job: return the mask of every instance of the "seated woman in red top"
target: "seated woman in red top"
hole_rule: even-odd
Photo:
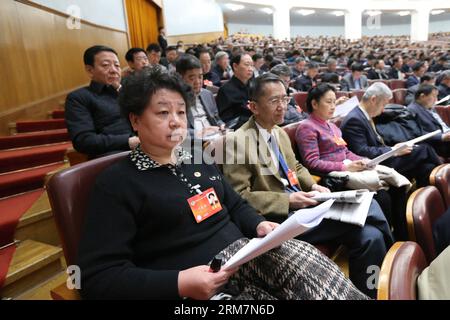
[[[347,143],[343,140],[341,130],[334,124],[330,120],[333,116],[336,106],[336,100],[335,89],[331,86],[327,84],[321,84],[309,91],[307,101],[307,110],[310,115],[308,119],[300,123],[296,131],[296,135],[295,139],[304,165],[313,172],[321,175],[325,175],[333,171],[345,171],[356,172],[368,170],[366,165],[369,160],[353,153],[347,147]],[[378,190],[374,197],[379,203],[388,221],[394,225],[395,233],[398,240],[406,237],[406,223],[403,218],[406,204],[406,192],[405,188],[395,188],[391,186],[388,193],[384,190]]]

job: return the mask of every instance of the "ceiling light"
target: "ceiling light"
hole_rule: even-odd
[[[262,8],[261,11],[269,15],[273,14],[273,10],[270,8]]]
[[[373,10],[369,11],[366,11],[366,14],[370,16],[376,16],[381,14],[382,12],[378,10]]]
[[[236,11],[244,9],[245,7],[244,5],[228,3],[224,5],[229,9],[233,11]]]
[[[336,10],[338,11],[333,11],[330,13],[338,17],[340,16],[344,16],[346,14],[344,13],[346,12],[342,11]]]
[[[408,11],[399,11],[397,14],[400,16],[406,16],[410,15],[410,12]]]
[[[315,13],[315,10],[306,9],[302,9],[297,11],[300,15],[307,16]]]
[[[432,10],[431,13],[431,15],[436,15],[441,14],[445,12],[445,10]]]

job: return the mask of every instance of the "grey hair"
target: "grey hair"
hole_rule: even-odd
[[[291,70],[287,65],[280,64],[275,66],[269,71],[272,73],[279,76],[288,76],[290,77],[292,75]]]
[[[215,62],[217,62],[222,58],[226,56],[228,56],[228,54],[227,53],[223,51],[220,51],[216,53],[215,58]]]
[[[333,58],[331,58],[327,60],[327,65],[333,64],[337,64],[337,60]]]
[[[367,89],[366,90],[362,98],[362,101],[368,101],[373,95],[377,98],[386,98],[391,99],[393,96],[391,89],[385,84],[381,82],[375,82]]]

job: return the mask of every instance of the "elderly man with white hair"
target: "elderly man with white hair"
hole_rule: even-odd
[[[349,149],[356,154],[372,159],[392,150],[392,147],[386,145],[376,129],[373,118],[379,115],[383,112],[385,106],[392,97],[392,91],[384,84],[378,81],[367,89],[361,101],[360,105],[352,110],[345,118],[342,123],[341,128],[344,140],[348,143]],[[421,144],[401,150],[394,156],[382,162],[381,164],[393,168],[410,179],[415,177],[418,187],[429,185],[429,176],[434,167],[441,163],[440,159],[431,147],[427,144]]]
[[[230,65],[230,60],[228,55],[229,54],[224,51],[219,51],[215,56],[215,63],[213,68],[211,72],[216,74],[215,79],[220,79],[217,83],[217,81],[213,82],[214,85],[219,87],[222,85],[221,81],[224,80],[228,80],[232,77],[233,73],[233,72]]]

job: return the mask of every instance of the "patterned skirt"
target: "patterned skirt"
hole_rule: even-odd
[[[231,296],[231,299],[244,300],[272,300],[276,299],[285,300],[315,300],[319,299],[336,300],[364,300],[369,298],[357,289],[350,280],[346,278],[337,265],[313,246],[305,242],[294,239],[287,241],[280,247],[273,249],[241,266],[237,272],[231,277],[229,282],[223,291]],[[250,241],[244,238],[236,241],[220,252],[226,261]]]

